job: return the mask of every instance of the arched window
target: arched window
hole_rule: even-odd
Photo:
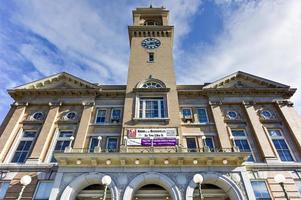
[[[142,85],[142,88],[162,88],[164,87],[160,84],[156,82],[150,81],[145,83]]]

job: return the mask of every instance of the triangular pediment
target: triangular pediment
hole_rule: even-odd
[[[62,72],[42,79],[13,88],[13,90],[18,90],[22,89],[22,90],[26,89],[31,90],[39,90],[56,89],[60,90],[73,89],[97,89],[100,87],[95,84],[88,82],[65,72]]]
[[[217,88],[289,88],[289,86],[273,81],[263,78],[250,74],[243,72],[239,71],[235,73],[234,73],[216,81],[205,86],[204,89]]]

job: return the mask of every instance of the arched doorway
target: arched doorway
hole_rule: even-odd
[[[137,176],[132,180],[126,188],[123,197],[124,200],[136,200],[135,198],[138,197],[138,199],[137,200],[139,200],[139,194],[141,194],[141,192],[147,192],[147,191],[156,189],[162,193],[160,194],[167,194],[170,196],[165,196],[164,200],[168,200],[167,197],[171,200],[182,200],[181,192],[174,182],[167,176],[163,174],[154,172],[150,172],[148,173],[144,173]],[[146,199],[149,200],[153,200],[151,199]],[[138,196],[135,195],[138,194]]]
[[[149,185],[145,185],[140,188],[135,192],[133,200],[171,200],[171,197],[168,191],[162,187],[158,185],[154,184],[147,184]]]
[[[99,200],[104,199],[105,187],[104,185],[97,184],[93,184],[88,186],[79,192],[76,197],[76,200],[93,200],[97,199]],[[107,190],[106,193],[106,200],[112,200],[111,190]]]
[[[98,192],[102,192],[104,190],[104,186],[102,184],[102,179],[105,175],[106,174],[92,172],[94,173],[86,173],[81,175],[76,178],[70,183],[66,187],[63,192],[60,198],[60,200],[75,200],[79,197],[77,196],[80,195],[79,198],[81,198],[81,194],[89,193],[90,192],[92,193],[94,189],[94,193]],[[110,185],[109,184],[107,190],[107,194],[110,194],[110,198],[109,200],[119,200],[119,196],[117,188],[113,180],[112,181]],[[109,199],[107,197],[106,200],[108,200]],[[56,196],[54,199],[57,198]]]
[[[205,199],[208,200],[206,199],[211,200],[208,196],[210,192],[215,192],[213,191],[220,193],[221,196],[224,195],[224,199],[222,200],[243,200],[245,199],[243,194],[241,190],[235,182],[225,175],[224,175],[217,173],[204,173],[203,175],[202,173],[203,179],[203,183],[201,184],[202,192],[205,192]],[[198,186],[193,182],[195,181],[191,180],[186,190],[186,196],[185,200],[194,200],[199,198],[196,198],[198,193]],[[207,194],[207,199],[206,198],[206,192]]]
[[[225,191],[219,187],[215,185],[211,184],[202,184],[201,188],[204,199],[205,200],[230,200],[229,197]],[[200,192],[198,188],[195,188],[193,194],[193,200],[200,200]]]

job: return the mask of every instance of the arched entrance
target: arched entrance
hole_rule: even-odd
[[[169,192],[162,187],[158,185],[152,184],[147,184],[149,185],[145,185],[140,188],[135,192],[133,200],[171,200],[171,196],[170,196]]]
[[[138,176],[133,179],[129,184],[125,190],[123,198],[125,200],[137,200],[141,199],[152,200],[182,200],[180,191],[176,185],[170,178],[165,175],[159,173],[151,172],[149,173],[145,173]],[[157,190],[159,194],[157,197],[153,195],[147,195],[151,191],[153,192]],[[161,199],[164,195],[165,199]],[[141,197],[145,197],[146,198],[141,198]]]
[[[243,194],[239,187],[229,178],[226,176],[213,173],[205,173],[207,174],[202,174],[203,178],[202,189],[205,199],[206,200],[212,200],[208,197],[210,196],[209,194],[210,192],[214,192],[214,190],[225,197],[224,200],[244,200]],[[198,188],[196,184],[191,180],[186,190],[186,200],[195,200],[196,195],[198,195]],[[207,194],[207,199],[206,196],[206,192]]]
[[[85,194],[89,193],[89,192],[93,193],[97,193],[98,191],[102,192],[103,190],[102,179],[105,175],[106,174],[96,173],[87,173],[89,174],[84,174],[76,178],[67,186],[66,187],[62,194],[60,198],[62,200],[76,200]],[[110,194],[110,199],[106,198],[108,200],[119,200],[117,187],[116,187],[114,182],[112,181],[110,185],[108,185],[107,195],[108,194]],[[102,194],[104,193],[100,194],[98,195],[104,195]]]
[[[76,200],[87,200],[104,199],[105,187],[106,186],[98,184],[95,184],[88,186],[79,192],[76,197]],[[112,200],[111,190],[107,190],[106,193],[106,200]]]
[[[219,187],[215,185],[209,184],[202,184],[201,188],[203,196],[204,196],[204,200],[230,200],[227,194],[224,190]],[[198,188],[195,188],[194,192],[193,193],[193,200],[200,200],[200,192]]]

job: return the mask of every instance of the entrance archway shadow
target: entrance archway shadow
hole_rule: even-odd
[[[215,185],[224,190],[227,195],[229,196],[230,200],[244,200],[243,194],[239,187],[231,179],[224,175],[220,175],[213,173],[209,173],[203,174],[201,173],[204,179],[203,182],[205,184],[210,184]],[[191,180],[186,190],[186,200],[193,200],[193,193],[197,185]]]
[[[152,184],[158,185],[162,187],[167,191],[168,191],[172,199],[173,200],[182,200],[181,193],[177,186],[176,185],[170,178],[165,175],[158,173],[152,172],[148,172],[150,173],[145,173],[141,174],[133,179],[126,188],[123,197],[124,200],[132,200],[133,197],[136,191],[140,188],[145,185]]]

